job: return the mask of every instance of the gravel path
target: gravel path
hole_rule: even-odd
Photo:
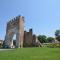
[[[0,51],[12,50],[14,49],[0,49]]]

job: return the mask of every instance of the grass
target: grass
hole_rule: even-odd
[[[9,51],[0,51],[0,60],[60,60],[60,48],[19,48],[21,49],[17,49]]]

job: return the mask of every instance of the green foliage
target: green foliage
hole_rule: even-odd
[[[51,42],[55,39],[52,37],[48,37],[47,39],[48,43],[53,43]]]
[[[46,43],[47,41],[46,37],[47,38],[45,35],[40,35],[39,34],[38,39],[41,43]]]
[[[60,48],[60,43],[50,43],[52,44],[47,44],[47,47],[54,48]]]
[[[55,35],[56,38],[59,42],[60,40],[60,30],[56,30]]]

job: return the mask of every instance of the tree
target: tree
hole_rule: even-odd
[[[48,37],[47,39],[48,43],[53,43],[51,42],[55,39],[52,37]]]
[[[56,38],[59,42],[60,40],[60,30],[56,30],[55,35]]]
[[[39,34],[38,39],[41,43],[46,43],[47,41],[46,36],[44,35],[40,35]]]

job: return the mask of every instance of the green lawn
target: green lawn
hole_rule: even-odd
[[[0,51],[0,60],[60,60],[60,48],[19,48],[21,49],[17,49],[9,51]]]

